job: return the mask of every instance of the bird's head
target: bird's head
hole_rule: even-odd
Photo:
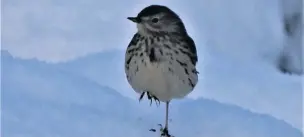
[[[181,34],[185,34],[186,30],[182,21],[177,14],[172,11],[172,10],[165,6],[157,5],[151,5],[147,7],[140,11],[136,17],[128,17],[128,19],[136,23],[137,24],[138,32],[143,35],[158,35],[174,33]]]

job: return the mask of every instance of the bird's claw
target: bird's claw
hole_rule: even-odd
[[[148,98],[150,101],[150,107],[152,105],[153,99],[155,101],[157,106],[161,105],[160,104],[160,102],[158,98],[153,95],[151,95],[148,91],[147,94]]]
[[[139,103],[141,101],[144,96],[146,92],[144,92],[140,95],[139,99]]]
[[[153,99],[158,107],[160,104],[160,102],[158,98],[154,96],[153,95],[151,100],[150,101],[150,107],[152,103],[152,100]]]
[[[155,101],[157,106],[161,105],[160,104],[160,102],[158,98],[153,95],[152,95],[148,92],[144,92],[140,95],[139,100],[140,102],[146,93],[147,95],[147,96],[150,101],[150,107],[152,105],[153,99]]]

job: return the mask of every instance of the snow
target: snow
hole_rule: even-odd
[[[125,97],[113,89],[109,87],[101,85],[85,77],[63,70],[55,65],[37,61],[38,60],[25,60],[12,57],[7,52],[2,52],[2,72],[2,79],[2,94],[4,97],[2,100],[2,135],[13,137],[21,136],[25,137],[46,136],[62,136],[67,137],[88,136],[92,137],[101,136],[121,137],[126,135],[134,137],[149,136],[155,136],[158,134],[148,131],[151,128],[157,128],[157,124],[164,122],[164,107],[163,103],[159,108],[154,106],[150,107],[148,102],[144,101],[139,104],[138,101]],[[256,137],[301,137],[301,132],[284,121],[276,119],[269,115],[263,115],[251,112],[238,106],[223,104],[213,100],[200,98],[198,99],[186,99],[172,102],[170,109],[170,121],[171,132],[175,135],[181,137],[191,136],[196,137]]]

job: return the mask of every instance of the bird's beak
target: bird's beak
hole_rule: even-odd
[[[136,23],[140,23],[140,19],[136,17],[128,17],[127,19],[131,20],[131,21]]]

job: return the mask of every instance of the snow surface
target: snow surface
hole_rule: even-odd
[[[139,104],[138,101],[123,96],[116,91],[109,87],[100,85],[93,81],[86,78],[61,69],[54,65],[34,60],[24,60],[12,57],[6,52],[2,51],[2,100],[2,137],[52,137],[56,136],[69,137],[81,137],[85,136],[92,137],[123,137],[127,135],[131,137],[141,137],[143,136],[152,137],[158,134],[148,131],[151,128],[157,128],[156,124],[164,122],[164,105],[158,107],[149,107],[149,103],[145,101]],[[171,131],[175,136],[182,137],[269,137],[302,137],[301,132],[284,121],[276,119],[269,115],[263,115],[254,113],[237,106],[229,105],[220,103],[214,100],[200,98],[196,100],[189,99],[173,102],[171,105],[170,121]]]

